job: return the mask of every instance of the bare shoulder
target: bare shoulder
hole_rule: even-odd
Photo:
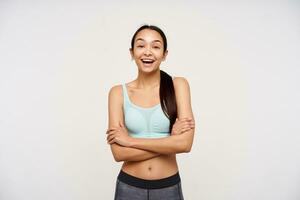
[[[108,96],[109,94],[109,101],[115,100],[113,101],[118,101],[122,100],[123,91],[122,90],[122,85],[120,84],[116,85],[115,85],[110,88],[109,92]]]
[[[122,108],[123,104],[122,89],[122,85],[116,85],[111,87],[109,92],[108,99],[108,106],[109,122],[108,127],[117,126],[119,125],[119,123],[124,121],[123,116],[123,112]]]
[[[174,87],[175,91],[178,90],[185,90],[189,89],[189,85],[188,81],[185,77],[181,77],[177,76],[179,77],[174,77],[173,80]]]
[[[193,116],[191,104],[191,98],[190,89],[188,81],[185,77],[174,77],[173,80],[174,87],[177,105],[177,109],[178,113],[177,113],[179,118],[188,117],[192,117],[193,119]]]
[[[110,88],[109,93],[110,94],[115,94],[122,93],[122,85],[120,84],[116,85],[114,85]]]

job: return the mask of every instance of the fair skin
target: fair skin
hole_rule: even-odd
[[[124,114],[122,108],[123,104],[122,89],[120,85],[112,87],[109,93],[109,127],[107,131],[107,142],[110,144],[113,155],[116,161],[124,161],[123,170],[134,175],[142,178],[151,179],[166,177],[178,171],[175,154],[187,152],[191,151],[194,135],[194,130],[195,124],[191,106],[190,91],[189,85],[186,79],[182,77],[175,77],[173,80],[177,105],[177,114],[178,118],[172,128],[170,136],[163,138],[153,138],[149,139],[139,138],[134,138],[130,137],[124,123]],[[135,39],[134,49],[130,49],[130,53],[138,68],[138,75],[137,79],[128,84],[132,92],[129,98],[136,104],[142,107],[150,107],[159,103],[159,98],[160,66],[161,62],[165,60],[168,52],[163,50],[163,41],[161,36],[155,30],[145,29],[138,33]],[[142,62],[143,59],[154,61],[152,64],[146,64]]]

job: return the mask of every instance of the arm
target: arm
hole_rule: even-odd
[[[131,147],[151,151],[162,154],[181,153],[186,152],[190,152],[192,147],[195,129],[191,129],[179,135],[172,135],[168,137],[164,138],[143,139],[137,138],[133,138],[132,141]],[[182,77],[174,77],[174,83],[175,93],[177,105],[177,114],[179,119],[181,118],[188,117],[194,119],[191,106],[190,90],[189,85],[186,79]]]
[[[145,150],[137,149],[128,147],[124,147],[115,143],[110,145],[111,146],[111,150],[114,158],[116,162],[125,161],[139,161],[149,159],[154,157],[160,155],[160,154],[152,152]],[[109,128],[113,127],[114,126],[119,126],[119,122],[123,122],[124,120],[123,116],[122,101],[122,87],[120,86],[115,86],[110,89],[109,93],[108,102],[109,124]]]
[[[186,152],[187,146],[188,145],[184,144],[185,139],[184,139],[183,135],[187,134],[185,133],[178,135],[173,135],[163,138],[152,138],[148,139],[138,138],[132,138],[131,147],[144,150],[153,151],[153,152],[166,155],[167,154],[174,154],[182,153]]]
[[[111,149],[113,153],[115,161],[119,162],[122,161],[140,161],[147,160],[154,157],[161,155],[157,153],[144,150],[127,147],[124,147],[116,143],[112,143],[114,144],[111,144]]]

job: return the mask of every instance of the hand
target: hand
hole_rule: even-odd
[[[119,123],[120,126],[118,127],[113,127],[107,130],[106,135],[107,133],[107,143],[110,144],[117,143],[122,146],[129,147],[130,147],[132,141],[132,137],[130,137],[126,128],[125,128],[123,123]]]
[[[179,120],[178,119],[177,117],[175,122],[176,123],[174,123],[172,128],[171,135],[178,135],[184,133],[184,132],[194,128],[195,126],[194,120],[191,118],[183,118]]]

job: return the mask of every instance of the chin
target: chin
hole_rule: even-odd
[[[158,70],[159,70],[159,68],[155,66],[153,67],[146,67],[142,66],[141,65],[140,70],[146,73],[150,73],[155,72]]]

